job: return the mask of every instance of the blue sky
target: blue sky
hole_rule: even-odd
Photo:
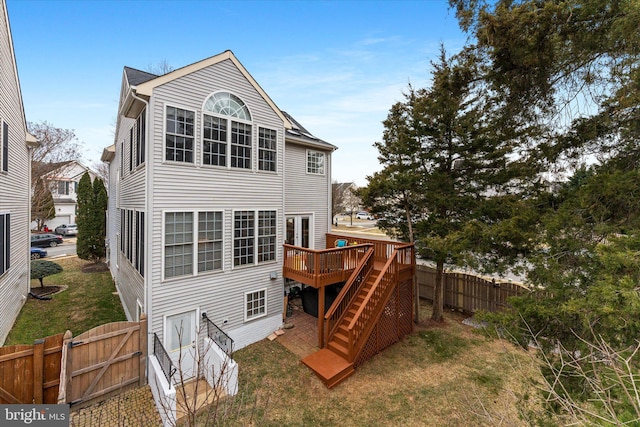
[[[122,72],[124,65],[144,70],[163,61],[178,68],[230,49],[280,108],[293,116],[313,134],[339,147],[333,158],[333,179],[342,182],[352,181],[366,186],[366,176],[380,169],[374,142],[381,140],[384,120],[392,104],[402,99],[409,82],[415,87],[427,87],[431,70],[430,61],[435,58],[442,42],[449,53],[457,52],[467,41],[445,0],[401,1],[173,1],[109,0],[87,1],[7,0],[8,8],[27,120],[49,122],[57,127],[73,129],[84,148],[83,162],[90,166],[99,160],[103,148],[112,144]]]

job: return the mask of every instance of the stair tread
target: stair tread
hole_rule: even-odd
[[[329,380],[349,369],[353,369],[353,364],[348,362],[347,360],[329,349],[322,349],[302,359],[303,363],[310,368],[319,376],[324,380]]]

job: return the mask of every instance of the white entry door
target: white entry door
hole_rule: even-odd
[[[310,242],[312,218],[311,214],[303,214],[299,215],[286,215],[286,243],[292,245],[306,248],[310,248]]]
[[[196,310],[165,317],[165,337],[166,349],[172,361],[178,370],[174,376],[174,381],[180,381],[180,373],[182,373],[182,379],[186,380],[194,377],[197,372],[197,315]]]

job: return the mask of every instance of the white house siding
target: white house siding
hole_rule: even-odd
[[[148,185],[150,213],[147,217],[149,240],[148,248],[150,264],[147,269],[152,298],[150,317],[150,329],[162,336],[164,316],[195,309],[206,312],[211,319],[233,338],[237,335],[238,341],[243,346],[263,338],[281,323],[282,303],[282,249],[278,243],[283,242],[284,219],[283,169],[284,127],[282,121],[231,61],[227,60],[155,88],[150,104],[149,133],[150,156]],[[224,271],[168,279],[162,283],[163,263],[163,220],[165,211],[223,211],[224,215]],[[240,97],[249,107],[253,124],[253,169],[249,171],[205,166],[201,166],[201,138],[202,106],[207,97],[217,91],[228,91]],[[277,254],[276,261],[233,269],[233,210],[276,210],[278,215]],[[166,104],[195,111],[195,164],[164,163],[164,125]],[[276,129],[278,133],[278,160],[276,173],[257,171],[257,135],[258,125]],[[244,304],[245,292],[267,289],[267,316],[248,322],[244,320]],[[269,276],[275,272],[278,278],[273,280]]]
[[[30,156],[25,141],[25,125],[19,85],[15,71],[14,59],[6,15],[7,13],[5,1],[0,0],[0,122],[8,123],[9,151],[8,173],[0,172],[0,213],[10,213],[10,268],[0,276],[0,345],[3,344],[23,304],[29,289],[29,240],[30,170]]]
[[[295,143],[286,142],[286,173],[285,190],[286,198],[285,209],[287,214],[314,213],[313,240],[315,249],[324,249],[326,245],[326,234],[329,230],[330,218],[330,202],[331,152],[325,152],[325,175],[319,175],[307,174],[307,150],[322,151],[318,149],[306,147]]]

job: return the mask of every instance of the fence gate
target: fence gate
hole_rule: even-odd
[[[62,365],[60,393],[58,397],[58,403],[81,404],[85,405],[99,398],[104,398],[131,388],[144,385],[146,380],[145,375],[147,344],[147,327],[146,316],[143,314],[140,322],[115,322],[99,326],[76,337],[72,337],[69,331],[65,334],[62,352]]]
[[[63,333],[36,340],[33,345],[16,345],[4,347],[0,347],[0,404],[52,404],[57,402],[59,381],[61,369],[61,355],[63,339]]]

